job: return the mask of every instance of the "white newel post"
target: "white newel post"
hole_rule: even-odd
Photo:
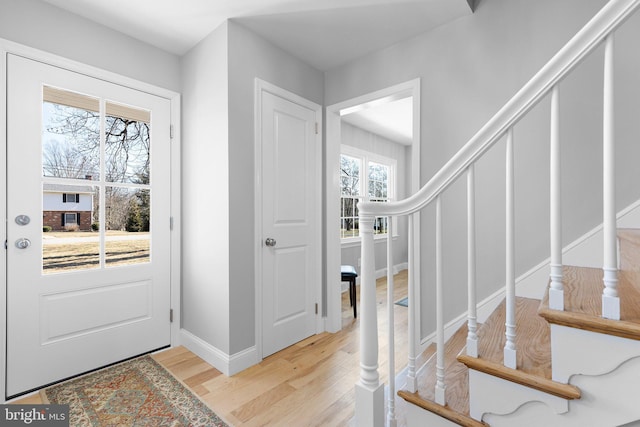
[[[506,320],[505,324],[506,328],[506,341],[504,349],[504,365],[509,368],[516,369],[516,347],[515,343],[516,335],[516,311],[515,288],[515,216],[514,193],[514,153],[513,128],[509,128],[507,135],[506,156],[506,281]]]
[[[476,291],[476,242],[475,219],[475,167],[473,164],[469,166],[467,173],[467,203],[468,211],[467,215],[468,239],[467,245],[468,253],[468,318],[467,355],[473,357],[478,357],[477,315],[476,304],[477,306]]]
[[[360,379],[355,388],[355,418],[357,427],[384,427],[384,384],[380,383],[378,369],[378,335],[375,266],[373,230],[375,218],[371,216],[361,216],[359,221],[361,240],[361,265],[360,336]]]
[[[607,38],[605,44],[604,71],[603,131],[603,219],[604,253],[603,277],[604,287],[602,299],[602,316],[609,319],[620,320],[620,304],[617,288],[618,281],[617,272],[618,263],[617,256],[616,216],[615,203],[615,148],[614,117],[614,39],[612,33]]]
[[[557,84],[552,90],[551,103],[550,138],[550,242],[551,245],[550,250],[551,255],[550,260],[550,275],[549,308],[556,310],[564,310],[563,276],[562,267],[563,263],[562,258],[562,245],[561,180],[561,158],[559,116],[560,112],[559,103],[559,89]]]

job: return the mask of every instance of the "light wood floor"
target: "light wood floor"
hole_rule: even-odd
[[[179,347],[158,353],[153,357],[198,394],[214,411],[232,426],[353,426],[354,406],[354,386],[359,376],[359,319],[353,319],[353,310],[349,303],[349,293],[345,292],[342,299],[342,331],[334,334],[324,333],[309,338],[265,359],[261,363],[231,377],[227,377],[185,348]],[[387,295],[386,278],[377,280],[378,319],[379,323],[379,361],[381,381],[388,383]],[[400,371],[407,363],[407,307],[394,305],[396,348],[396,372]],[[407,295],[407,271],[395,275],[394,302]],[[13,403],[41,403],[39,395],[35,394]],[[404,421],[400,415],[399,425],[403,425]]]

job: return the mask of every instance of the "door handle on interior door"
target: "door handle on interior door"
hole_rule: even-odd
[[[31,246],[31,242],[29,239],[25,238],[21,238],[17,240],[16,239],[15,246],[19,249],[26,249]]]
[[[277,246],[276,245],[276,240],[272,238],[267,238],[265,241],[265,245],[271,247]]]

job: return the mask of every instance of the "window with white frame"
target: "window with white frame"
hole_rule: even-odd
[[[396,160],[348,146],[341,146],[340,167],[341,203],[341,225],[340,236],[342,240],[359,237],[358,205],[359,201],[366,198],[373,202],[386,202],[393,198],[395,191],[395,178]],[[374,235],[386,235],[388,229],[386,217],[375,218],[374,229]]]

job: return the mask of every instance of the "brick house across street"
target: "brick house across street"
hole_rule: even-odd
[[[91,231],[91,227],[93,215],[93,200],[94,194],[92,186],[77,186],[50,184],[44,184],[43,189],[43,226],[50,226],[53,231],[64,231],[76,225],[79,231]]]

